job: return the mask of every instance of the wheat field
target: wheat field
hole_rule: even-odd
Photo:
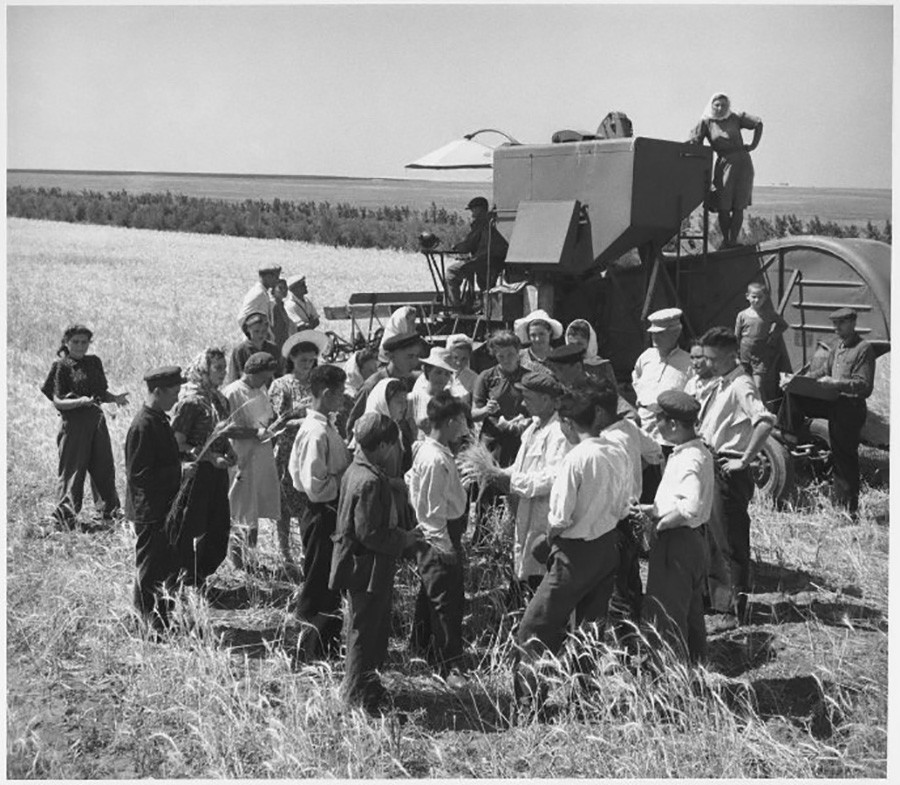
[[[567,658],[549,665],[555,715],[547,722],[510,722],[510,618],[501,608],[509,546],[508,520],[494,519],[486,545],[469,551],[465,629],[474,668],[469,689],[453,693],[405,650],[415,574],[408,563],[399,570],[387,680],[398,709],[381,720],[341,708],[337,696],[342,664],[294,666],[291,656],[298,630],[292,611],[296,587],[278,575],[274,530],[264,523],[260,536],[264,570],[250,578],[224,564],[217,576],[216,601],[186,593],[177,611],[185,626],[161,644],[142,638],[129,610],[134,540],[126,527],[93,533],[50,531],[40,523],[54,504],[57,415],[39,391],[66,323],[81,320],[96,332],[92,350],[103,359],[112,391],[130,390],[133,401],[109,421],[122,493],[122,446],[129,423],[141,400],[141,374],[154,365],[188,362],[203,346],[240,341],[234,313],[260,262],[279,262],[286,273],[305,272],[316,304],[342,304],[352,291],[429,288],[430,279],[421,257],[397,252],[347,250],[288,243],[8,219],[7,224],[7,775],[16,778],[73,778],[706,777],[885,777],[887,772],[888,574],[887,490],[869,470],[859,523],[849,524],[823,500],[808,512],[777,511],[759,501],[752,507],[757,586],[752,624],[736,629],[710,624],[711,666],[694,673],[674,665],[659,679],[619,666],[614,641],[590,639],[599,666],[587,690],[573,694]]]

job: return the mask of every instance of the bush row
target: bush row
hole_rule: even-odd
[[[103,193],[86,190],[79,192],[15,186],[7,189],[7,214],[15,217],[163,230],[302,241],[334,246],[418,250],[417,236],[425,230],[439,235],[445,245],[451,245],[464,237],[468,227],[466,218],[435,204],[424,210],[401,206],[364,207],[343,203],[273,200],[246,200],[238,202],[165,193],[131,194],[125,191]],[[891,221],[880,226],[870,221],[863,227],[812,218],[806,221],[791,214],[771,217],[749,216],[744,231],[748,242],[756,243],[779,237],[804,234],[871,239],[892,243]],[[715,246],[720,238],[715,219],[710,217],[710,240]]]
[[[246,200],[238,202],[165,193],[132,194],[127,192],[63,191],[59,188],[29,188],[16,186],[7,189],[7,214],[14,217],[161,230],[302,241],[334,246],[418,250],[417,236],[424,231],[434,232],[448,245],[463,238],[468,230],[467,218],[432,203],[430,208],[419,210],[404,206],[361,207],[345,203],[273,200]]]

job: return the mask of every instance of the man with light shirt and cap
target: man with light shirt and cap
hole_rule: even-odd
[[[522,392],[524,405],[533,419],[522,435],[519,449],[512,465],[505,469],[497,467],[482,480],[515,499],[514,574],[511,589],[511,604],[519,605],[534,593],[546,572],[545,566],[534,557],[531,551],[536,538],[547,534],[550,503],[550,493],[563,459],[572,446],[562,431],[557,409],[565,389],[547,370],[536,370],[525,374],[515,386]]]
[[[317,310],[308,295],[308,288],[305,275],[297,274],[287,278],[288,296],[284,301],[285,312],[292,323],[295,331],[317,328],[320,322],[320,318]]]
[[[711,513],[714,491],[713,456],[697,435],[695,428],[701,407],[698,401],[682,391],[668,390],[658,396],[657,424],[661,433],[668,442],[675,445],[667,463],[652,505],[645,505],[644,509],[651,522],[651,543],[646,596],[643,607],[643,619],[653,627],[649,639],[658,647],[663,642],[672,648],[675,654],[696,663],[706,656],[706,634],[703,604],[703,597],[707,568],[707,548],[705,540],[705,527]]]
[[[237,315],[238,324],[243,329],[245,320],[250,314],[257,313],[265,315],[269,326],[273,321],[269,292],[274,288],[278,281],[282,267],[275,265],[268,265],[258,268],[259,279],[245,294]]]
[[[508,250],[508,243],[491,223],[488,200],[483,197],[475,197],[469,201],[465,209],[471,211],[472,219],[469,235],[451,248],[454,253],[469,254],[469,260],[455,262],[448,267],[446,276],[448,301],[451,306],[457,307],[461,305],[461,288],[464,280],[475,278],[482,292],[491,287],[500,273]]]
[[[753,381],[738,360],[739,342],[733,331],[724,327],[712,327],[701,338],[705,360],[716,380],[701,406],[699,433],[716,458],[715,494],[710,526],[711,563],[709,585],[711,606],[715,611],[736,613],[740,621],[744,616],[752,583],[751,574],[750,519],[748,509],[755,487],[750,466],[771,432],[775,417],[765,406]]]
[[[173,581],[179,570],[178,556],[164,529],[165,519],[179,490],[183,473],[180,450],[166,413],[177,403],[181,386],[185,381],[179,366],[166,366],[149,371],[144,377],[148,391],[145,404],[135,416],[127,433],[125,444],[126,486],[126,518],[133,522],[136,534],[136,574],[133,595],[134,606],[143,619],[158,633],[168,627],[172,602],[164,596],[173,589]],[[186,477],[196,469],[196,464],[188,464],[183,468]]]
[[[641,427],[659,442],[665,444],[656,425],[657,398],[660,392],[671,389],[683,390],[691,371],[690,355],[677,345],[682,329],[681,323],[682,311],[678,308],[666,308],[650,314],[648,331],[653,345],[638,357],[632,375],[633,388],[636,394],[638,414]],[[644,479],[644,498],[647,502],[652,499],[660,478],[659,467],[648,467]]]
[[[418,368],[420,353],[424,344],[423,339],[415,331],[393,336],[381,345],[388,357],[388,364],[367,378],[359,392],[348,415],[347,426],[348,431],[352,429],[356,420],[365,410],[368,395],[381,380],[389,378],[400,379],[405,385],[407,392],[411,392],[415,379],[412,373]]]
[[[846,508],[853,519],[857,516],[860,486],[859,461],[858,452],[861,431],[865,423],[867,414],[866,400],[873,392],[876,356],[872,344],[862,338],[856,330],[857,313],[849,308],[839,308],[829,315],[838,339],[831,347],[823,365],[809,374],[828,397],[836,395],[833,401],[787,393],[784,413],[793,427],[797,425],[801,415],[828,418],[833,465],[833,498],[835,503]]]

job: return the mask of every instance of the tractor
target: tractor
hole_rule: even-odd
[[[749,281],[761,281],[767,284],[776,308],[790,326],[784,337],[791,368],[797,370],[812,363],[833,331],[826,314],[842,306],[852,307],[858,314],[858,330],[882,355],[890,349],[890,245],[870,240],[798,236],[712,252],[708,244],[709,214],[706,208],[713,163],[711,149],[686,143],[641,137],[602,139],[557,133],[550,144],[505,144],[493,150],[493,222],[509,245],[503,280],[488,291],[476,293],[481,308],[467,314],[447,307],[446,264],[453,254],[430,237],[424,238],[421,250],[431,273],[433,290],[422,292],[357,293],[345,307],[326,309],[328,318],[351,318],[357,344],[372,336],[380,319],[402,304],[416,307],[421,331],[428,342],[439,344],[451,333],[465,332],[477,341],[537,308],[544,308],[565,324],[578,317],[590,321],[600,338],[600,354],[610,360],[623,390],[628,390],[635,359],[648,344],[646,317],[657,309],[677,305],[684,313],[683,340],[687,341],[715,325],[733,326]],[[826,469],[828,462],[827,426],[814,422],[807,433],[770,436],[755,465],[757,485],[778,502],[790,498],[797,469]]]

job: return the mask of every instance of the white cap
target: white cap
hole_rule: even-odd
[[[662,332],[681,328],[681,318],[683,314],[682,309],[673,307],[659,310],[649,315],[650,326],[647,331],[651,333],[656,332]]]

